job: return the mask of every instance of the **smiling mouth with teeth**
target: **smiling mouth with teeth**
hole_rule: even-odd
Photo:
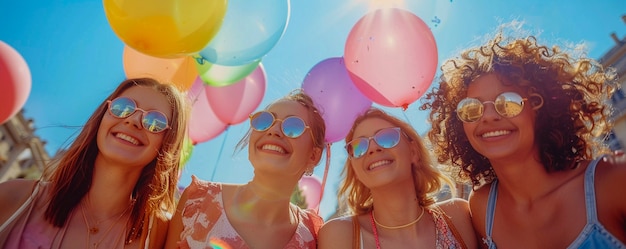
[[[119,133],[118,133],[114,136],[128,142],[135,145],[139,145],[139,141],[125,134]]]
[[[280,153],[284,154],[287,152],[281,147],[276,145],[270,144],[266,144],[262,146],[261,149],[264,150],[274,151]]]
[[[371,170],[378,167],[386,165],[392,163],[392,161],[390,160],[380,160],[382,161],[378,161],[371,164],[368,168],[370,170]]]
[[[512,132],[508,130],[499,130],[497,131],[493,131],[482,134],[483,139],[484,138],[500,136],[509,134]]]

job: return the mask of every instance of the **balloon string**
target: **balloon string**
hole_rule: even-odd
[[[324,171],[320,194],[319,201],[321,203],[323,197],[328,173],[329,169],[331,152],[331,143],[327,143],[326,146],[326,163]],[[318,209],[316,210],[319,214],[319,206],[318,204]]]
[[[411,127],[415,127],[411,122],[406,113],[406,110],[403,110],[402,112],[407,122]]]
[[[212,182],[215,175],[216,170],[218,167],[219,161],[221,157],[223,151],[227,136],[229,128],[229,126],[227,126],[224,133],[224,138],[219,151],[217,159],[210,178],[210,182],[211,180]]]

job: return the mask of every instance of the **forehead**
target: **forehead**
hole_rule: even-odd
[[[368,118],[364,120],[355,127],[354,133],[353,137],[368,136],[372,136],[378,131],[382,129],[391,127],[395,127],[395,125],[388,121],[384,119],[376,117],[372,117],[374,118]]]
[[[281,100],[274,103],[268,107],[267,111],[271,112],[278,118],[284,118],[290,116],[297,116],[301,118],[306,121],[309,121],[308,109],[302,104],[296,101],[290,100]]]
[[[491,73],[480,76],[470,83],[467,89],[467,97],[480,98],[484,98],[491,99],[503,92],[511,91],[514,92],[519,92],[519,87],[514,85],[506,84],[502,81],[501,77],[499,77],[495,74]]]
[[[165,95],[159,92],[152,88],[143,86],[134,86],[127,89],[121,93],[118,97],[127,97],[133,99],[136,103],[138,107],[147,111],[152,110],[157,110],[162,112],[169,117],[172,117],[172,112],[171,107],[168,100]]]

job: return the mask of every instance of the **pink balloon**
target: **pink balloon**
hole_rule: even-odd
[[[242,80],[232,85],[217,87],[207,85],[205,90],[208,101],[213,108],[216,115],[221,121],[227,124],[232,125],[240,123],[248,119],[249,115],[259,106],[264,95],[266,84],[266,79],[264,70],[262,64],[260,64],[252,73]]]
[[[308,206],[307,209],[318,209],[320,201],[321,185],[321,181],[317,177],[313,176],[303,176],[299,182],[299,187],[302,192],[303,196],[304,196]]]
[[[435,75],[438,63],[436,42],[431,31],[424,21],[409,11],[394,8],[379,9],[364,16],[354,25],[349,34],[345,46],[344,57],[347,69],[353,81],[360,91],[373,101],[384,106],[405,108],[424,94],[431,84]]]
[[[318,63],[310,70],[303,81],[302,87],[304,92],[310,96],[314,101],[316,106],[320,111],[325,121],[326,129],[325,142],[332,143],[342,139],[347,135],[356,117],[362,114],[371,106],[372,102],[359,91],[351,80],[345,67],[343,58],[335,57],[337,58],[329,58]]]
[[[228,126],[218,118],[211,107],[205,93],[205,86],[203,82],[200,78],[197,78],[186,95],[190,98],[192,105],[191,114],[188,126],[189,137],[194,145],[196,144],[208,141],[222,133]]]
[[[29,68],[23,57],[13,48],[0,40],[0,89],[2,89],[0,92],[0,124],[4,123],[18,113],[21,108],[23,107],[27,100],[31,90],[31,76]]]

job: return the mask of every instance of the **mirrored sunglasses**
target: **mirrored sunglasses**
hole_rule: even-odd
[[[257,131],[265,131],[269,129],[277,121],[281,121],[281,130],[284,135],[291,138],[296,138],[302,135],[307,128],[311,128],[304,123],[304,120],[296,116],[290,116],[284,119],[277,119],[271,112],[265,111],[261,111],[256,113],[255,113],[250,116],[250,123],[252,128]]]
[[[511,118],[517,116],[522,112],[526,98],[523,98],[518,94],[514,92],[504,92],[496,97],[495,101],[487,101],[481,102],[480,100],[473,98],[466,98],[460,101],[457,107],[456,112],[459,119],[464,122],[474,122],[479,120],[483,116],[484,110],[484,104],[489,103],[493,104],[497,113],[502,117]]]
[[[369,137],[361,137],[354,139],[346,144],[346,148],[348,155],[355,159],[361,157],[366,154],[369,148],[369,144],[370,140],[374,140],[380,147],[387,149],[395,147],[400,142],[401,129],[398,127],[391,127],[389,128],[385,128],[378,131],[373,136]]]
[[[110,114],[117,118],[124,118],[128,117],[132,115],[137,111],[142,111],[141,121],[143,128],[147,130],[152,133],[159,133],[169,128],[168,120],[165,114],[161,112],[156,110],[152,110],[148,111],[138,108],[136,102],[132,99],[125,97],[119,97],[112,100],[108,100],[109,107],[108,109]]]

